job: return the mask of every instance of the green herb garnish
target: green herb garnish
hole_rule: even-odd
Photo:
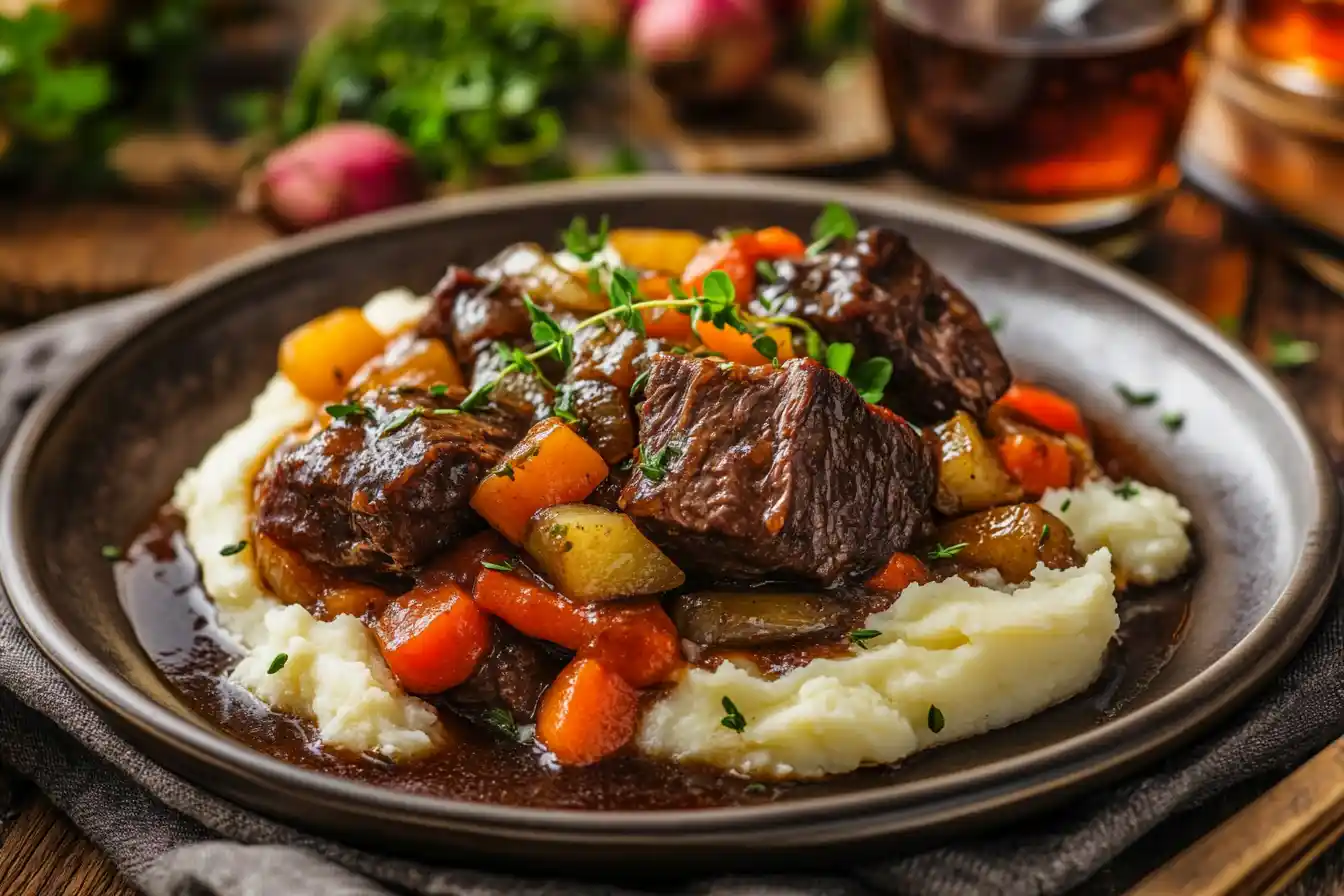
[[[507,710],[502,708],[491,708],[482,714],[481,720],[497,733],[510,740],[517,740],[519,735],[519,728],[511,713]]]
[[[629,394],[631,398],[635,398],[644,388],[650,375],[650,370],[646,369],[637,376],[630,387]]]
[[[108,544],[101,547],[100,552],[103,559],[110,561],[117,561],[123,559],[124,553],[121,549],[113,545]]]
[[[869,358],[857,366],[849,378],[864,400],[871,404],[878,404],[882,399],[887,385],[893,373],[892,361],[884,357]]]
[[[508,573],[515,570],[515,564],[510,561],[506,560],[499,563],[488,561],[481,561],[481,565],[485,568],[495,571]]]
[[[778,359],[778,346],[774,338],[763,334],[753,338],[752,345],[757,352],[768,360],[774,363],[774,366],[779,366]]]
[[[1063,513],[1068,511],[1071,506],[1071,498],[1066,498],[1060,507],[1060,512]]]
[[[515,479],[515,471],[511,463],[505,462],[487,471],[487,476],[494,476],[506,478],[511,480]]]
[[[817,255],[838,238],[852,239],[857,235],[858,229],[857,221],[845,207],[837,203],[828,203],[813,224],[811,232],[813,243],[807,247],[807,255]]]
[[[825,351],[824,362],[828,368],[843,377],[847,377],[855,354],[855,348],[851,343],[835,342],[828,345]]]
[[[741,735],[746,726],[746,719],[728,696],[723,696],[721,703],[726,714],[720,721],[721,725]]]
[[[1113,385],[1115,390],[1130,406],[1139,407],[1144,407],[1152,405],[1158,400],[1159,396],[1156,391],[1144,392],[1136,392],[1125,385],[1117,382]]]
[[[758,260],[755,266],[755,270],[762,280],[772,282],[778,279],[778,271],[769,260]]]
[[[1038,542],[1038,549],[1043,548],[1048,541],[1051,529],[1050,525],[1047,523],[1042,526],[1041,533]]]
[[[453,408],[444,408],[440,409],[435,409],[429,413],[433,416],[449,416],[463,413],[461,409]]]
[[[927,718],[927,725],[931,732],[935,734],[939,733],[945,728],[945,719],[941,710],[935,705],[931,705],[928,711]]]
[[[849,639],[853,644],[862,649],[868,649],[867,641],[880,636],[882,634],[880,631],[871,629],[859,629],[849,633]]]
[[[568,525],[556,523],[550,525],[547,530],[549,535],[553,537],[560,538],[564,537],[567,533],[569,528]]]
[[[445,395],[449,387],[445,384],[438,384],[430,385],[428,392],[430,396],[437,397],[441,397]]]
[[[1005,325],[1007,319],[1002,315],[994,315],[986,321],[986,325],[991,333],[997,333],[1001,331]]]
[[[1182,412],[1171,411],[1163,414],[1160,419],[1163,426],[1173,433],[1179,431],[1183,426],[1185,422],[1185,416]]]
[[[335,419],[342,419],[348,417],[372,416],[372,412],[367,408],[355,403],[339,403],[335,404],[327,405],[324,410],[329,415]]]
[[[572,385],[567,383],[561,385],[557,391],[557,399],[552,410],[553,415],[567,423],[576,423],[580,420],[574,410],[574,390]]]
[[[682,453],[682,448],[670,441],[647,459],[641,461],[638,465],[640,471],[645,477],[654,482],[661,482],[666,476],[668,462]]]
[[[289,658],[289,654],[281,652],[274,657],[267,670],[267,675],[274,675],[284,668]]]
[[[948,546],[945,546],[940,543],[935,546],[935,549],[928,553],[928,559],[933,560],[949,559],[957,555],[968,546],[968,543],[960,543]]]
[[[401,429],[424,414],[424,409],[418,406],[399,411],[386,421],[378,430],[377,438],[381,439]]]
[[[1139,490],[1133,483],[1131,479],[1127,478],[1112,492],[1126,501],[1139,494]]]
[[[609,216],[603,215],[599,221],[598,229],[590,233],[587,220],[581,216],[575,217],[561,236],[565,249],[583,262],[589,262],[606,246],[609,229]]]
[[[1269,352],[1266,359],[1268,364],[1275,369],[1290,369],[1308,365],[1318,360],[1320,355],[1319,346],[1314,342],[1295,338],[1285,333],[1274,333],[1270,335]]]
[[[247,540],[241,540],[236,543],[224,546],[218,552],[220,556],[226,557],[233,556],[242,552],[247,546]]]
[[[759,782],[753,782],[746,785],[743,789],[743,794],[759,795],[767,792],[768,788],[763,784]]]

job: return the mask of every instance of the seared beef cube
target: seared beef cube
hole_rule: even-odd
[[[492,650],[468,680],[458,687],[444,693],[443,699],[452,705],[474,713],[490,709],[502,709],[509,713],[516,723],[533,722],[542,695],[559,674],[566,661],[561,652],[520,634],[510,627],[496,621],[492,626]]]
[[[486,349],[475,359],[470,380],[471,387],[475,388],[486,382],[499,380],[490,394],[492,402],[512,405],[525,413],[535,423],[550,416],[555,400],[555,395],[552,389],[533,374],[527,373],[510,373],[502,377],[498,376],[508,363],[497,351]]]
[[[336,567],[356,567],[371,571],[400,572],[413,567],[484,525],[467,504],[478,481],[523,437],[528,419],[512,409],[495,407],[468,413],[435,413],[457,408],[467,391],[456,387],[437,397],[421,390],[387,389],[366,393],[354,402],[363,411],[334,420],[304,440],[281,447],[258,478],[257,530],[312,561]]]
[[[567,384],[572,411],[579,419],[578,430],[609,466],[632,456],[636,441],[636,425],[628,390],[606,380],[587,380],[582,379]]]
[[[467,369],[496,341],[511,343],[527,338],[530,333],[530,320],[522,299],[522,291],[516,282],[507,278],[488,279],[466,268],[454,266],[449,268],[431,293],[433,304],[419,326],[422,335],[443,339],[452,349],[460,364]]]
[[[1011,384],[1012,374],[990,331],[969,299],[915,251],[906,237],[888,229],[862,230],[853,243],[811,258],[776,262],[777,281],[765,287],[751,309],[757,313],[795,315],[813,324],[827,341],[851,342],[857,348],[856,363],[870,357],[888,357],[895,366],[886,402],[899,412],[920,423],[942,421],[964,409],[980,420]]]
[[[867,576],[894,553],[907,547],[927,512],[936,486],[933,460],[919,434],[889,411],[869,407],[848,381],[812,360],[789,360],[780,369],[723,365],[707,359],[661,354],[654,358],[641,412],[641,459],[621,497],[622,507],[681,568],[717,579],[752,581],[774,576],[830,583]]]

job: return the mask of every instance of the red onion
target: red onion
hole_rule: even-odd
[[[674,99],[686,101],[714,101],[738,98],[758,86],[767,74],[774,54],[777,28],[765,0],[640,0],[632,19],[629,38],[633,55],[646,66],[654,85]]]
[[[418,200],[425,196],[425,187],[413,154],[394,134],[378,126],[359,122],[328,124],[304,135],[271,154],[265,162],[257,185],[256,202],[259,212],[281,231],[295,232]]]

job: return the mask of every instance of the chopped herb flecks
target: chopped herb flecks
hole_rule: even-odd
[[[1163,426],[1173,433],[1179,431],[1183,426],[1185,422],[1185,415],[1180,412],[1173,411],[1164,413],[1160,419]]]
[[[100,552],[103,559],[110,561],[115,561],[123,559],[124,555],[123,550],[111,544],[102,546]]]
[[[371,416],[370,410],[360,405],[352,403],[329,404],[325,408],[326,413],[335,419],[342,419],[346,417]]]
[[[267,672],[268,675],[274,675],[284,668],[289,658],[289,654],[281,652],[275,656],[269,666]]]
[[[969,544],[966,543],[960,543],[948,546],[944,546],[940,543],[927,555],[930,560],[948,559],[957,555]]]
[[[1115,495],[1125,500],[1129,500],[1139,494],[1139,490],[1134,484],[1131,479],[1127,478],[1112,491]]]
[[[433,384],[428,390],[430,395],[434,397],[441,397],[445,395],[449,387],[445,384]]]
[[[766,793],[768,789],[763,783],[757,782],[753,782],[746,785],[743,789],[744,794],[756,795]]]
[[[1038,548],[1043,548],[1048,541],[1051,529],[1050,525],[1047,522],[1042,528],[1038,543]]]
[[[746,726],[746,719],[727,695],[722,698],[722,705],[726,714],[721,720],[721,725],[737,733],[741,734],[744,730]]]
[[[486,475],[507,478],[511,480],[515,479],[515,470],[511,463],[505,462],[489,470]]]
[[[849,639],[853,644],[862,649],[868,649],[868,641],[881,635],[881,631],[870,629],[859,629],[849,633]]]
[[[1158,400],[1159,396],[1156,391],[1144,392],[1137,392],[1121,383],[1116,383],[1114,387],[1116,392],[1131,406],[1138,407],[1144,407],[1152,405]]]
[[[1068,511],[1071,506],[1071,498],[1066,498],[1060,507],[1060,512],[1063,513]]]
[[[630,398],[635,398],[644,388],[651,372],[647,369],[637,376],[630,387],[629,394]]]
[[[235,555],[242,552],[247,546],[247,540],[241,540],[237,542],[223,547],[219,551],[219,556],[227,557]]]
[[[500,572],[513,572],[516,567],[512,561],[507,560],[497,563],[489,561],[482,561],[481,564],[484,568]]]
[[[941,732],[945,726],[945,719],[941,710],[935,705],[931,705],[928,711],[927,718],[927,724],[930,731],[936,734]]]
[[[1000,332],[1003,328],[1006,322],[1004,315],[996,315],[986,320],[986,325],[990,332],[995,333]]]
[[[828,203],[813,224],[811,233],[813,241],[807,248],[807,255],[815,255],[826,249],[837,239],[853,239],[858,233],[858,224],[852,214],[843,206],[837,203]]]
[[[1320,355],[1319,346],[1314,342],[1297,338],[1285,333],[1274,333],[1270,335],[1268,355],[1266,359],[1269,365],[1277,369],[1289,369],[1309,365],[1318,360]]]
[[[772,282],[778,279],[778,272],[772,263],[767,260],[761,260],[756,263],[755,269],[759,276],[766,281]]]
[[[640,471],[645,477],[654,482],[661,482],[666,476],[668,462],[683,453],[680,446],[670,441],[660,449],[645,460],[641,461],[638,466]]]
[[[423,415],[424,409],[418,406],[399,411],[380,427],[376,436],[381,439],[402,428]]]

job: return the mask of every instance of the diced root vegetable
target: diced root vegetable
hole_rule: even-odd
[[[933,565],[944,573],[993,569],[999,570],[1006,582],[1017,584],[1027,580],[1039,561],[1054,569],[1064,569],[1076,566],[1080,559],[1075,549],[1071,532],[1065,523],[1036,504],[1018,505],[992,508],[945,523],[937,531],[938,543],[946,547],[963,544],[951,558],[933,561]]]
[[[1037,436],[1014,434],[1003,437],[997,441],[998,452],[1004,467],[1010,476],[1020,484],[1028,498],[1037,499],[1050,488],[1069,488],[1072,480],[1072,458],[1067,445],[1062,439],[1043,434]]]
[[[718,240],[705,244],[699,252],[686,267],[682,276],[683,285],[688,293],[699,292],[703,287],[705,278],[715,270],[723,271],[733,284],[737,301],[742,304],[749,302],[756,285],[755,259],[749,256],[741,245],[744,236],[730,240]]]
[[[287,335],[281,343],[278,361],[279,370],[305,397],[314,402],[333,401],[341,397],[350,378],[364,365],[383,350],[386,340],[368,321],[358,308],[341,308],[307,322]]]
[[[714,647],[743,648],[785,642],[818,635],[833,629],[845,619],[850,608],[844,600],[822,593],[794,593],[707,591],[681,595],[673,600],[674,621],[681,636],[700,645]]]
[[[938,510],[949,517],[1002,504],[1016,503],[1021,500],[1022,490],[1006,472],[994,447],[987,441],[970,415],[961,410],[950,420],[936,427],[941,454],[936,505]]]
[[[866,582],[866,586],[871,589],[898,593],[913,583],[923,584],[929,581],[929,574],[923,563],[914,555],[907,553],[895,553],[883,567]]]
[[[538,510],[557,504],[579,502],[588,496],[607,475],[609,469],[600,454],[558,418],[550,418],[535,425],[519,445],[510,451],[501,463],[481,481],[471,499],[472,508],[513,543],[521,543],[529,520]]]
[[[759,352],[753,343],[757,337],[749,333],[743,333],[728,327],[721,328],[702,320],[695,325],[696,332],[705,347],[722,355],[724,360],[749,366],[771,365],[771,360]],[[762,335],[774,341],[779,362],[793,358],[791,331],[784,326],[766,327]]]
[[[582,602],[600,601],[664,593],[685,583],[685,575],[660,549],[641,533],[630,518],[624,514],[585,504],[566,504],[542,509],[535,514],[528,527],[523,547],[539,564],[549,580],[569,599]]]
[[[998,402],[1031,421],[1059,433],[1070,433],[1086,440],[1088,434],[1081,413],[1073,402],[1049,390],[1039,387],[1014,383]]]
[[[569,664],[544,695],[538,715],[537,736],[561,765],[578,766],[591,764],[615,752],[628,743],[635,731],[639,707],[637,693],[621,676],[596,659],[580,657]]]
[[[807,246],[798,235],[782,227],[774,226],[757,231],[750,236],[753,256],[761,260],[775,260],[804,254]]]
[[[622,265],[638,269],[673,274],[682,272],[706,242],[700,235],[691,231],[647,229],[617,229],[610,232],[607,243],[620,256]]]
[[[436,385],[463,386],[464,380],[458,363],[442,340],[418,337],[413,334],[407,334],[394,340],[382,354],[373,358],[356,372],[349,384],[352,389],[399,386],[426,388]]]
[[[577,604],[549,589],[516,575],[485,569],[477,579],[473,595],[479,607],[525,635],[554,643],[583,654],[591,650],[635,687],[644,687],[666,679],[682,663],[675,627],[658,601],[627,602],[598,605]]]
[[[444,584],[432,589],[417,588],[393,600],[376,619],[374,629],[385,661],[404,689],[412,693],[433,694],[457,686],[469,678],[490,648],[491,636],[489,620],[461,588],[453,584]]]

